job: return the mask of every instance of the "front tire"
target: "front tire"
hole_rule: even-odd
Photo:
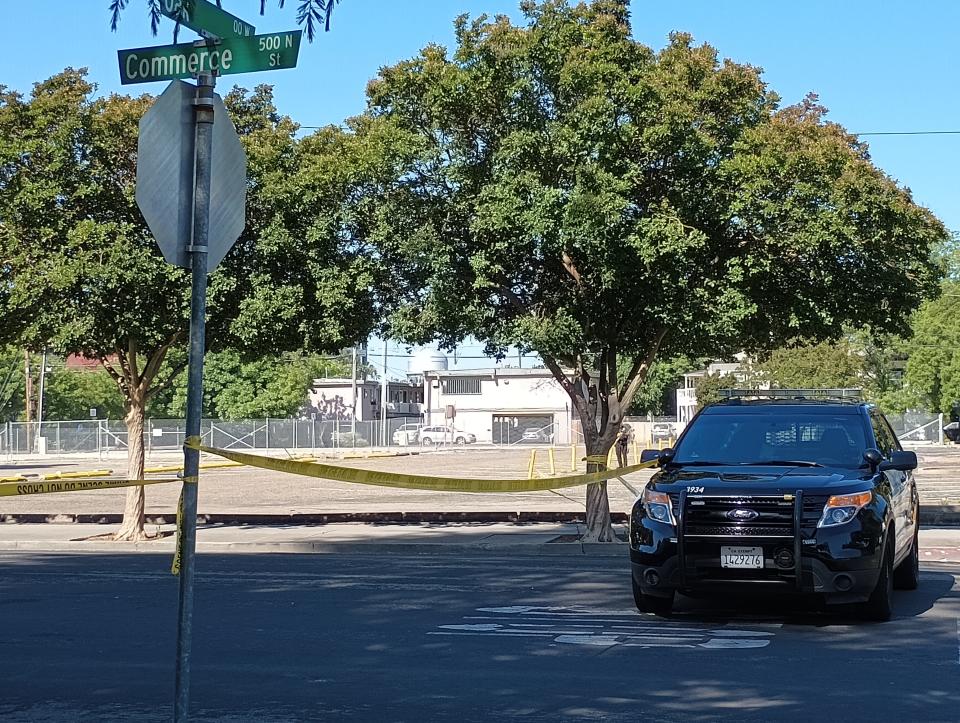
[[[892,606],[893,584],[893,560],[894,554],[893,537],[893,529],[887,532],[890,541],[886,546],[881,564],[881,572],[874,590],[867,601],[860,606],[860,615],[863,619],[876,622],[885,622],[890,620],[893,613]]]
[[[632,580],[632,588],[635,604],[638,610],[643,613],[652,613],[662,617],[668,617],[671,615],[675,595],[672,591],[668,597],[660,597],[643,594],[642,590],[635,580]]]
[[[464,437],[457,437],[456,442],[457,446],[465,446],[466,444],[466,438]]]
[[[897,567],[894,572],[893,580],[894,588],[906,590],[916,590],[919,584],[919,562],[918,525],[913,538],[912,548],[910,553]]]
[[[421,446],[427,447],[432,446],[432,442],[431,438],[427,437],[421,439]]]

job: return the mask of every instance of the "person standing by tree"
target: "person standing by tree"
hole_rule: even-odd
[[[619,467],[625,467],[628,463],[628,447],[631,435],[630,425],[622,424],[619,430],[615,442],[616,453]]]

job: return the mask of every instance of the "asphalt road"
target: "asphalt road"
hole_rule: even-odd
[[[925,567],[919,591],[897,593],[895,621],[868,625],[801,611],[793,604],[738,601],[735,605],[683,600],[676,616],[667,620],[634,612],[625,560],[617,558],[474,558],[335,555],[203,555],[198,563],[192,697],[195,720],[491,721],[627,720],[959,720],[960,711],[960,565]],[[177,580],[168,573],[168,555],[50,555],[21,553],[0,556],[0,719],[7,721],[168,720],[172,707]]]

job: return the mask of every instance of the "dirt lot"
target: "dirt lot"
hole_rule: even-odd
[[[488,494],[439,493],[357,485],[243,467],[202,470],[199,509],[201,513],[248,513],[271,514],[354,512],[515,511],[583,511],[583,488],[570,488],[556,493]],[[339,460],[338,464],[380,470],[429,475],[492,478],[526,478],[531,449],[467,448],[405,456]],[[2,498],[0,513],[82,514],[115,513],[122,511],[125,489]],[[917,447],[921,464],[916,476],[924,505],[960,504],[960,446],[930,447]],[[36,458],[0,465],[0,475],[112,468],[119,477],[125,467],[125,458],[118,456],[100,461],[94,458]],[[155,485],[147,488],[147,513],[170,514],[175,508],[180,485]],[[627,512],[632,504],[633,494],[616,480],[608,484],[612,511]],[[570,470],[570,447],[556,449],[555,468],[558,475]],[[543,447],[538,450],[537,471],[540,476],[549,476],[548,454]],[[180,462],[178,454],[154,454],[148,465],[160,465]],[[640,488],[651,475],[646,471],[629,476],[628,483]],[[218,459],[205,455],[205,462]]]

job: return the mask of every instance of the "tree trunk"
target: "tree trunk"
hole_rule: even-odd
[[[128,436],[128,479],[139,480],[144,478],[144,468],[145,464],[143,438],[145,415],[145,400],[141,394],[135,393],[127,400],[125,420]],[[144,524],[145,495],[143,486],[128,487],[123,520],[120,528],[114,535],[114,540],[135,541],[145,539]]]
[[[586,496],[586,529],[582,537],[583,542],[614,542],[615,538],[610,517],[610,509],[606,481],[587,485]],[[585,439],[588,458],[607,459],[611,445],[609,441],[595,435],[586,434]],[[588,460],[586,469],[588,473],[607,470],[606,462],[592,461]]]

